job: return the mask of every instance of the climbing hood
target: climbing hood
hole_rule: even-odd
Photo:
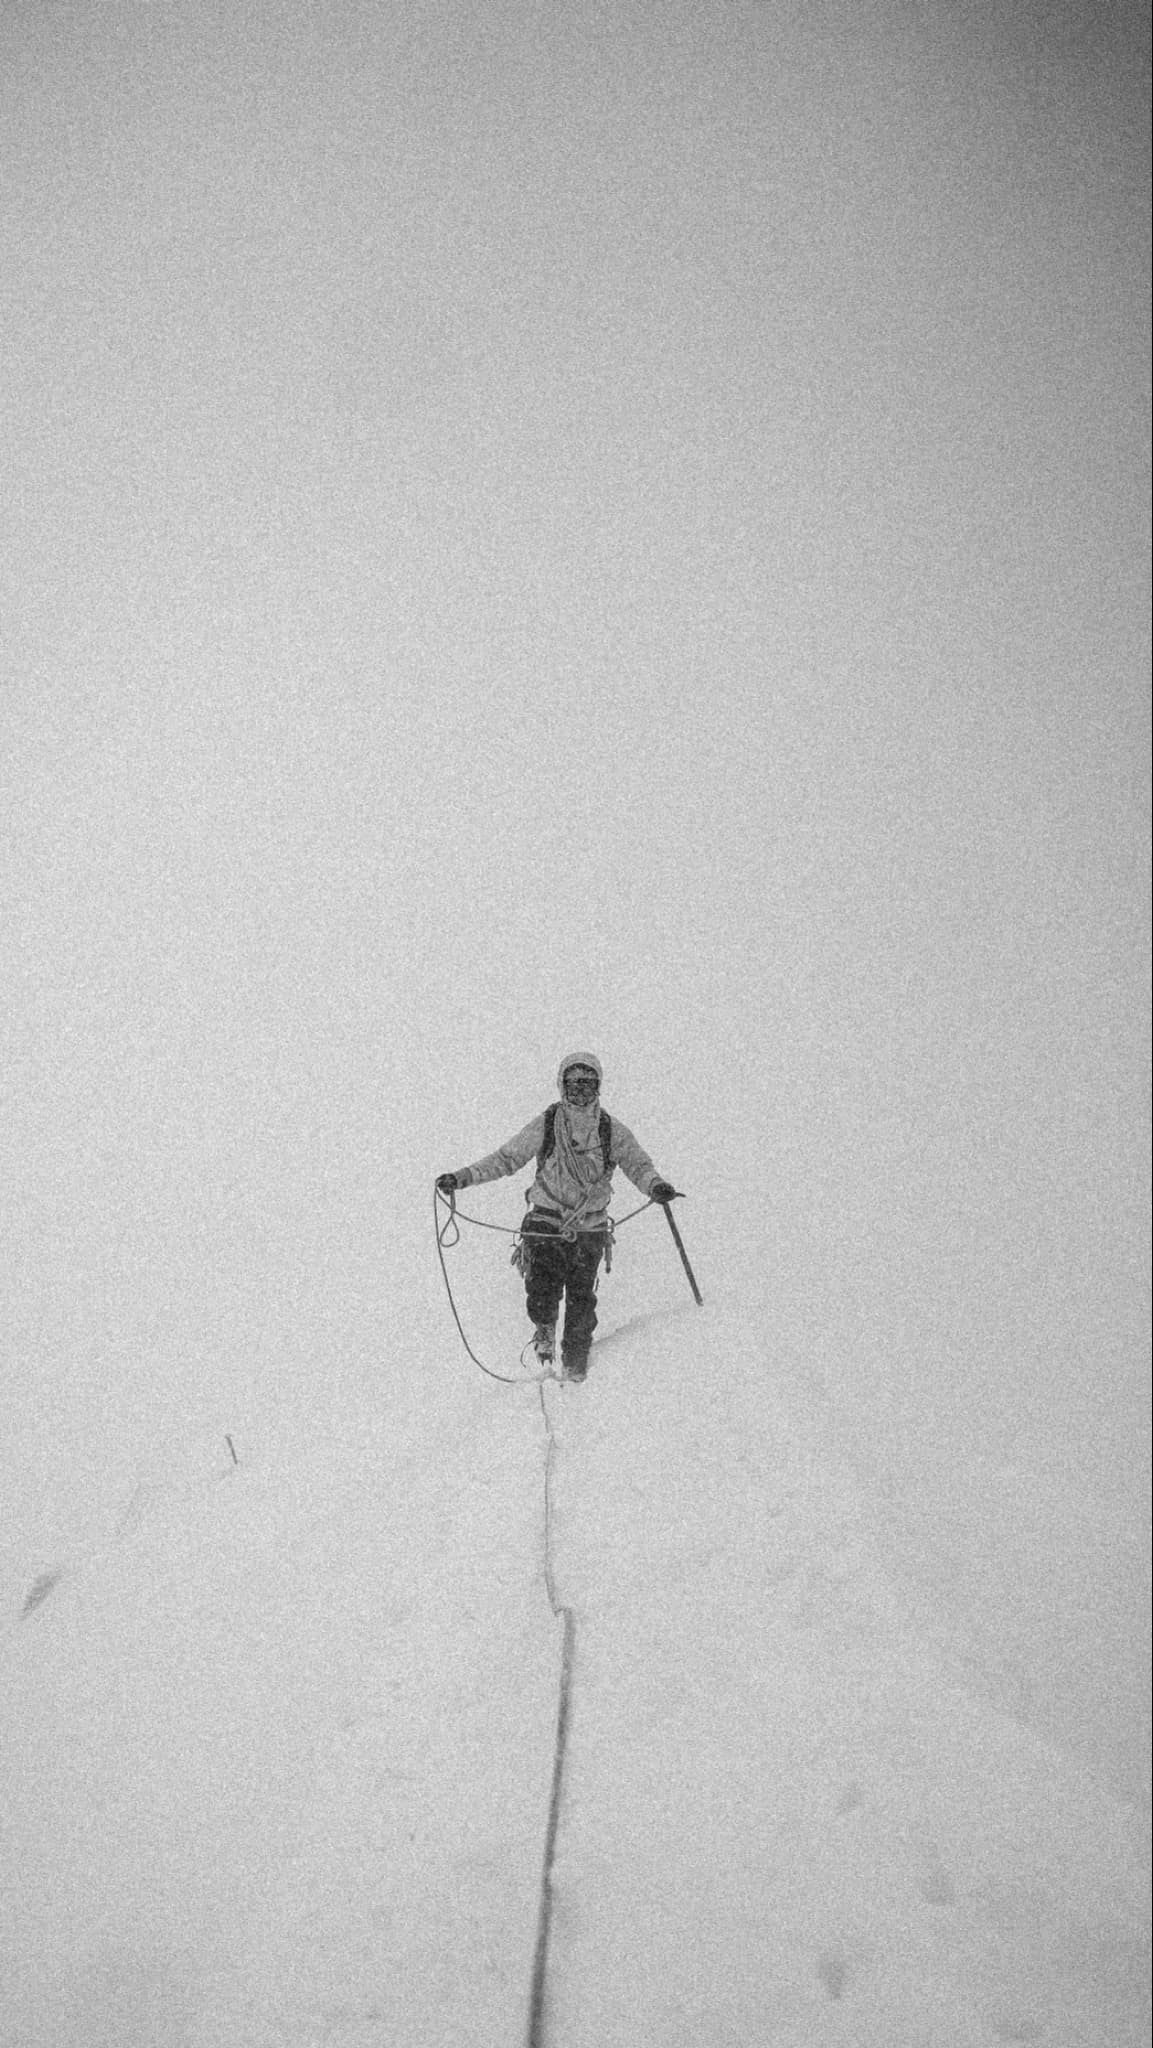
[[[603,1071],[599,1059],[592,1053],[585,1051],[575,1051],[566,1055],[559,1066],[557,1076],[557,1087],[563,1098],[565,1073],[573,1066],[584,1066],[593,1070],[597,1076],[598,1088],[603,1078]]]

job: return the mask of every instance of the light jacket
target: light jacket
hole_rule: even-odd
[[[563,1100],[557,1108],[554,1147],[527,1191],[530,1206],[561,1212],[562,1224],[572,1220],[581,1231],[604,1229],[611,1195],[613,1170],[618,1166],[642,1194],[648,1195],[661,1176],[631,1131],[613,1115],[611,1119],[610,1165],[606,1173],[599,1131],[600,1104],[590,1118],[572,1117]],[[544,1111],[496,1150],[458,1174],[460,1185],[480,1184],[513,1174],[535,1158],[546,1138]]]

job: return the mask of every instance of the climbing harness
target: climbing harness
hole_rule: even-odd
[[[469,1216],[457,1208],[455,1190],[445,1193],[434,1183],[434,1225],[436,1232],[438,1257],[452,1314],[465,1349],[472,1360],[486,1376],[510,1385],[539,1383],[556,1375],[552,1367],[540,1372],[523,1371],[515,1375],[501,1374],[485,1364],[471,1347],[456,1306],[444,1253],[459,1244],[461,1221],[514,1238],[509,1261],[523,1274],[530,1247],[526,1240],[559,1238],[567,1243],[575,1241],[584,1204],[565,1219],[560,1229],[533,1230],[527,1218],[515,1229]],[[616,1230],[654,1204],[647,1201],[619,1219],[606,1218],[605,1271],[610,1271]],[[522,1366],[531,1344],[531,1338],[520,1353]],[[448,1210],[444,1222],[440,1221],[438,1202]]]

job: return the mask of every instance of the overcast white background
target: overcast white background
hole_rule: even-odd
[[[1040,1664],[988,1683],[1118,1799],[1139,1798],[1147,1749],[1138,1611],[1147,1324],[1147,423],[1146,26],[1130,6],[826,5],[117,5],[6,5],[0,20],[3,351],[3,685],[4,1361],[0,1585],[13,1619],[37,1576],[104,1556],[141,1489],[193,1483],[225,1432],[292,1460],[327,1416],[340,1441],[400,1413],[410,1479],[422,1466],[422,1374],[464,1375],[431,1256],[430,1177],[490,1149],[545,1103],[560,1052],[587,1043],[605,1062],[606,1098],[690,1198],[681,1214],[711,1300],[733,1313],[711,1352],[661,1350],[675,1442],[696,1375],[799,1373],[796,1413],[857,1470],[890,1561],[1006,1639],[1042,1618]],[[541,1444],[527,1424],[489,1447],[534,1540]],[[520,1346],[519,1309],[488,1248],[467,1271],[486,1338]],[[662,1306],[670,1252],[646,1218],[631,1254],[630,1310]],[[5,1646],[51,1623],[66,1582]],[[512,1189],[486,1193],[487,1215],[516,1221]]]

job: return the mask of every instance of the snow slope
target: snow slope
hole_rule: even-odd
[[[570,1831],[560,1873],[566,1940],[558,1966],[558,2040],[573,2043],[847,2044],[1116,2043],[1143,2038],[1140,1854],[1129,1816],[1062,1752],[988,1704],[946,1639],[930,1644],[910,1620],[900,1583],[878,1565],[866,1502],[845,1462],[831,1453],[767,1346],[742,1343],[742,1319],[711,1314],[638,1335],[627,1357],[606,1352],[600,1385],[584,1407],[564,1396],[559,1432],[568,1487],[558,1497],[562,1585],[580,1617]]]
[[[552,1566],[557,1596],[576,1616],[576,1658],[549,1971],[548,2039],[560,2048],[622,2043],[952,2048],[1028,2040],[1061,2048],[1121,2048],[1144,2039],[1142,1855],[1132,1812],[1063,1749],[991,1703],[943,1617],[931,1641],[873,1541],[869,1499],[813,1419],[803,1389],[737,1311],[677,1306],[671,1288],[662,1313],[605,1319],[587,1386],[506,1389],[483,1379],[452,1344],[392,1332],[378,1385],[335,1411],[301,1393],[278,1442],[233,1442],[137,1496],[117,1533],[91,1554],[59,1559],[60,1579],[8,1630],[2,1680],[5,1942],[0,2041],[7,2048],[487,2048],[524,2038],[561,1648],[544,1583],[544,1462],[553,1431]]]
[[[539,1596],[539,1422],[403,1344],[373,1403],[343,1416],[343,1438],[316,1413],[275,1456],[243,1443],[151,1495],[104,1551],[76,1562],[5,1647],[5,1869],[9,1960],[1,2008],[4,2048],[157,2048],[309,2040],[501,2040],[524,1992],[539,1871],[540,1810],[551,1766],[554,1667],[552,1618]]]
[[[517,2048],[524,2038],[553,1762],[561,1636],[545,1573],[575,1617],[574,1681],[549,1963],[547,2047],[943,2048],[1010,2041],[1120,2048],[1143,2036],[1147,1723],[1147,1042],[1148,480],[1143,467],[1148,13],[1124,0],[996,9],[979,0],[345,0],[92,0],[81,8],[12,0],[0,12],[0,275],[5,295],[5,490],[0,499],[0,1357],[0,2048]],[[490,1149],[544,1105],[562,1048],[589,1043],[605,1060],[606,1096],[677,1185],[707,1308],[693,1308],[657,1217],[629,1226],[586,1388],[509,1388],[484,1380],[457,1345],[431,1247],[432,1177]],[[524,1327],[501,1241],[471,1232],[452,1259],[479,1355],[513,1361]],[[516,1196],[478,1190],[481,1220],[517,1222]]]

